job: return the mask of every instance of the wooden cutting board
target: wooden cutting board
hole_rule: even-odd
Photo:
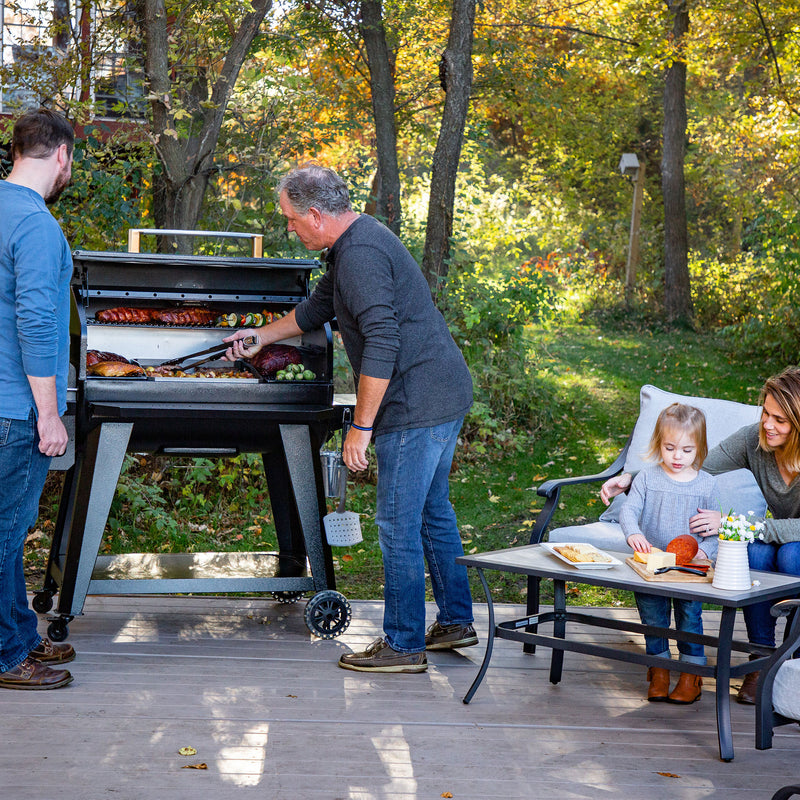
[[[702,576],[673,570],[665,573],[656,575],[646,569],[646,565],[635,561],[633,557],[629,557],[624,560],[635,572],[647,581],[664,582],[704,582],[709,583],[713,580],[714,572],[713,567],[710,567],[707,573]],[[698,564],[710,564],[710,561],[701,559],[696,562]]]

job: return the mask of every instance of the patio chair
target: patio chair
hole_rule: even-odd
[[[570,486],[597,482],[598,497],[601,483],[622,472],[636,473],[647,463],[644,458],[659,412],[670,404],[677,402],[694,406],[703,411],[706,417],[708,445],[710,449],[740,428],[758,421],[760,417],[760,406],[748,405],[726,400],[682,395],[662,390],[652,385],[643,385],[640,390],[640,412],[632,432],[623,448],[611,465],[592,475],[550,479],[538,487],[537,494],[545,498],[545,502],[531,529],[530,543],[538,543],[546,539],[551,542],[587,542],[599,548],[620,551],[629,551],[618,521],[620,508],[624,500],[624,495],[617,496],[596,522],[557,528],[548,533],[548,528],[559,502],[561,490]],[[746,470],[738,470],[717,477],[717,489],[721,509],[745,513],[751,511],[758,515],[766,514],[766,503],[751,473]],[[539,613],[539,579],[529,577],[527,601],[528,614]],[[526,645],[525,652],[533,652],[533,647]]]
[[[800,785],[792,785],[783,787],[775,792],[771,799],[772,800],[786,800],[795,794],[800,795]]]
[[[767,666],[761,672],[756,693],[756,748],[761,750],[772,748],[773,727],[800,722],[800,659],[792,657],[800,645],[800,613],[796,613],[800,605],[800,599],[791,599],[778,602],[770,609],[774,617],[788,616],[783,642],[773,653]],[[784,787],[800,794],[800,787]],[[791,793],[780,796],[789,797]]]

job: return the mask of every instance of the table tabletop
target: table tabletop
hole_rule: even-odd
[[[518,573],[543,578],[636,591],[643,593],[704,602],[726,607],[740,608],[764,601],[784,598],[796,591],[800,594],[800,576],[751,570],[753,585],[749,590],[726,590],[713,587],[710,582],[663,582],[647,581],[635,572],[625,561],[633,552],[603,551],[622,563],[605,568],[579,568],[566,564],[540,544],[535,544],[459,557],[457,561],[469,567]]]

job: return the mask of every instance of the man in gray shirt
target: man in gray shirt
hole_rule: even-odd
[[[334,171],[311,164],[291,172],[280,182],[280,205],[289,227],[310,251],[328,249],[325,259],[328,269],[310,297],[286,316],[266,327],[234,334],[229,358],[250,357],[265,345],[320,327],[335,316],[358,384],[354,421],[344,441],[343,456],[348,468],[355,471],[367,468],[367,446],[373,440],[377,459],[378,475],[376,520],[384,564],[384,635],[362,652],[341,656],[339,666],[350,670],[376,672],[421,672],[427,668],[426,649],[447,649],[477,644],[466,570],[454,560],[464,552],[449,494],[448,478],[459,431],[472,401],[472,382],[465,362],[433,300],[420,268],[398,238],[374,218],[352,211],[346,185]],[[436,621],[425,631],[425,561],[439,610]],[[255,334],[260,342],[251,348],[241,347],[240,338]]]

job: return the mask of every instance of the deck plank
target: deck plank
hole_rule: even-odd
[[[800,727],[778,728],[772,750],[760,752],[753,747],[754,709],[731,704],[736,760],[726,764],[718,760],[712,681],[706,683],[703,700],[689,707],[646,703],[644,668],[567,652],[562,683],[549,684],[549,650],[526,656],[517,643],[497,640],[491,667],[470,706],[461,702],[483,657],[483,646],[429,654],[430,671],[417,675],[366,675],[337,668],[340,653],[362,648],[380,633],[382,604],[353,601],[353,623],[342,637],[327,642],[313,638],[304,625],[302,603],[286,607],[263,598],[112,596],[87,598],[86,614],[70,624],[70,639],[78,651],[71,687],[51,692],[0,692],[1,770],[3,796],[17,800],[49,799],[212,800],[246,796],[284,800],[408,800],[439,797],[448,792],[460,800],[629,797],[654,799],[769,798],[777,788],[800,779]],[[629,633],[588,629],[585,638],[639,648],[642,640]],[[476,604],[476,628],[485,642],[487,608]],[[500,606],[498,619],[522,615],[521,607]],[[609,609],[596,612],[632,619],[635,610]],[[186,759],[176,752],[185,744],[197,748],[197,755]],[[706,629],[713,633],[720,615],[706,612]],[[187,763],[206,762],[208,770],[182,769]]]

